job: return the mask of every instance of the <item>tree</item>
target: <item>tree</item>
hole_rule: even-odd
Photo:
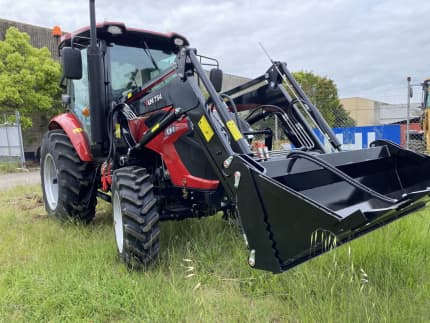
[[[301,71],[292,73],[313,104],[317,107],[331,127],[336,127],[355,126],[355,120],[350,117],[348,111],[346,111],[340,103],[337,92],[337,88],[333,80],[326,77],[321,77],[310,72]]]
[[[29,42],[30,38],[28,34],[21,32],[16,27],[10,27],[6,33],[4,41],[0,41],[0,112],[12,112],[16,110],[20,111],[23,128],[30,127],[32,123],[28,115],[32,111],[53,111],[59,107],[59,103],[55,98],[59,96],[60,91],[59,82],[61,75],[61,71],[60,64],[52,59],[49,51],[46,47],[39,49],[32,47]]]
[[[352,127],[356,126],[356,121],[351,117],[350,116],[348,111],[344,109],[342,105],[340,104],[336,106],[334,106],[332,111],[334,116],[334,121],[332,125],[330,126],[335,127]]]

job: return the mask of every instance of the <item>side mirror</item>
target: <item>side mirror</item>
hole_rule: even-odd
[[[81,53],[78,49],[70,47],[64,47],[61,51],[62,61],[63,73],[65,78],[71,79],[75,79],[77,80],[82,78],[82,62]]]
[[[216,91],[217,92],[221,92],[222,88],[223,77],[223,73],[221,69],[218,68],[214,68],[210,70],[210,80]]]

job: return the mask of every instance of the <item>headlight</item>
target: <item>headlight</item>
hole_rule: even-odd
[[[112,25],[107,27],[107,32],[108,32],[113,35],[119,35],[123,33],[122,29],[118,26]]]
[[[173,40],[175,45],[178,46],[183,46],[184,44],[184,40],[181,38],[175,37]]]

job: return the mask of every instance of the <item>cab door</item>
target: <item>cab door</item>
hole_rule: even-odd
[[[81,50],[82,68],[82,75],[81,79],[67,79],[67,93],[70,97],[70,109],[72,113],[76,115],[79,120],[89,139],[90,143],[92,143],[91,136],[91,124],[90,120],[89,97],[88,67],[87,58],[87,48]]]

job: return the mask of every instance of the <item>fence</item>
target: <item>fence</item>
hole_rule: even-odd
[[[349,115],[355,122],[357,126],[379,126],[398,125],[400,140],[396,138],[395,142],[406,148],[419,152],[425,152],[425,144],[422,126],[422,115],[423,111],[421,107],[421,103],[414,102],[409,102],[406,104],[393,104],[362,98],[355,97],[351,98],[341,99],[342,106],[348,111]],[[404,101],[403,96],[392,98],[387,98],[391,101]]]
[[[0,162],[6,162],[17,161],[21,164],[21,168],[25,166],[25,159],[23,143],[21,127],[19,114],[17,110],[15,115],[14,122],[10,122],[11,116],[4,116],[4,123],[0,125]]]

